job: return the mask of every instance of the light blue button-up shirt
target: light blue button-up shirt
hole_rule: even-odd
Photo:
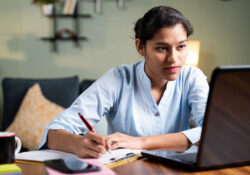
[[[145,61],[141,61],[131,65],[124,65],[111,69],[94,83],[75,100],[72,105],[59,115],[45,129],[42,141],[40,147],[46,143],[48,130],[53,129],[64,129],[71,133],[79,134],[85,132],[87,129],[77,114],[82,113],[92,126],[104,116],[106,116],[108,127],[108,134],[119,132],[133,136],[144,136],[164,134],[170,133],[183,132],[192,143],[198,142],[200,136],[202,123],[206,105],[209,87],[205,75],[197,68],[189,66],[184,66],[181,71],[178,77],[175,81],[169,81],[166,86],[166,89],[158,105],[154,99],[151,92],[151,83],[144,70]],[[196,128],[190,129],[190,118],[196,123]]]

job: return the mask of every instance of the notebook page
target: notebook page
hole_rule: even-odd
[[[132,153],[136,155],[140,154],[141,150],[137,150],[125,149],[121,148],[123,149],[118,149],[110,151],[111,152],[106,152],[102,157],[97,160],[103,164],[110,164],[112,163],[116,160],[122,159],[128,157],[128,155],[131,155]]]
[[[56,159],[65,158],[79,158],[76,155],[60,151],[54,150],[42,150],[38,151],[33,151],[23,152],[16,155],[15,158],[16,160],[20,160],[35,161],[42,162],[46,160]]]

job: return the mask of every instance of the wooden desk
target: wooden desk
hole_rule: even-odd
[[[231,168],[222,169],[197,172],[190,172],[183,170],[171,167],[169,167],[166,165],[145,159],[143,160],[139,160],[123,165],[113,168],[114,171],[119,175],[155,175],[159,174],[184,175],[198,175],[196,174],[203,175],[249,175],[250,173],[250,166],[246,166]],[[41,163],[30,164],[22,163],[18,163],[16,164],[22,168],[22,175],[46,175],[46,172],[43,164]]]

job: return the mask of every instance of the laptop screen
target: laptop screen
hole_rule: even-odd
[[[215,70],[212,77],[211,88],[208,99],[207,107],[204,121],[201,144],[201,147],[199,151],[199,158],[198,162],[199,166],[206,167],[223,165],[228,164],[234,164],[246,162],[250,162],[250,90],[250,67],[239,67],[222,67]]]
[[[199,148],[197,147],[191,149],[184,152],[154,151],[145,151],[141,153],[147,157],[173,163],[181,163],[184,165],[190,165],[198,169],[216,168],[250,164],[250,66],[235,66],[233,67],[219,67],[213,72],[207,104],[204,120]],[[194,153],[198,150],[198,154]],[[190,157],[187,159],[184,157]]]

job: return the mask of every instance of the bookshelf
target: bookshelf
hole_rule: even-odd
[[[74,13],[71,15],[61,14],[57,14],[55,4],[53,7],[53,12],[51,16],[48,17],[54,18],[53,19],[53,31],[52,36],[46,37],[44,37],[40,38],[44,41],[48,41],[52,43],[52,49],[54,52],[58,52],[57,43],[57,41],[71,41],[75,43],[75,45],[79,47],[79,42],[82,41],[87,40],[87,37],[83,36],[80,36],[80,25],[79,25],[81,17],[82,18],[89,18],[92,16],[89,14],[79,14],[78,9],[78,2],[75,7]],[[69,30],[62,30],[58,29],[57,24],[57,20],[60,18],[71,18],[73,21],[73,25],[72,30],[68,29]],[[64,33],[67,33],[68,36],[63,36]]]

